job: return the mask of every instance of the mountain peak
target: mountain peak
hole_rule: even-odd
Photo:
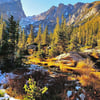
[[[64,4],[62,3],[60,3],[59,6],[60,7],[64,6]]]
[[[52,6],[49,10],[52,10],[58,7],[55,6]]]
[[[13,2],[17,2],[21,0],[0,0],[0,4],[9,3]]]
[[[75,7],[84,5],[86,3],[79,2],[74,5]]]

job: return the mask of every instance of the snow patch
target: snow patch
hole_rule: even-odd
[[[78,90],[82,88],[79,86],[74,87],[77,89],[75,90]]]
[[[0,84],[5,84],[6,82],[6,77],[5,79],[6,74],[4,73],[2,74],[0,70]],[[0,88],[1,88],[1,87],[0,86]]]
[[[85,100],[85,96],[82,92],[79,96],[80,96],[81,100]]]
[[[70,97],[72,95],[72,91],[68,90],[70,91],[67,91],[67,97]]]

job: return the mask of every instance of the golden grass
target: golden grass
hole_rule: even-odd
[[[99,59],[99,57],[98,53],[94,52],[90,55],[97,59]]]
[[[78,79],[82,85],[83,86],[93,86],[94,89],[100,89],[100,72],[96,72],[96,71],[93,67],[94,63],[92,62],[88,59],[87,60],[78,62],[77,66],[75,67],[70,67],[65,64],[61,63],[62,62],[57,62],[55,58],[49,59],[44,60],[46,61],[41,61],[40,59],[32,57],[27,58],[29,59],[29,62],[37,64],[45,65],[46,63],[47,67],[53,66],[58,67],[59,67],[62,72],[70,72],[71,73],[76,72],[80,74],[80,76],[74,77],[69,77],[69,80],[73,80]]]
[[[80,61],[77,65],[75,71],[81,74],[82,75],[77,77],[80,82],[82,85],[83,86],[91,86],[95,89],[98,90],[99,89],[100,91],[100,72],[96,72],[96,71],[93,67],[93,63],[88,60],[86,61]]]
[[[57,63],[56,58],[54,58],[42,60],[38,58],[32,57],[33,56],[29,57],[28,56],[28,61],[24,63],[28,64],[32,64],[33,62],[33,64],[42,65],[46,67],[52,67],[50,66],[59,67],[62,72],[68,72],[67,68],[68,69],[69,69],[73,70],[77,68],[66,66],[68,65],[61,63],[63,62],[58,62]]]
[[[11,87],[7,89],[6,92],[6,93],[12,97],[14,97],[14,98],[23,100],[23,95],[20,94],[19,96],[16,91],[17,90],[13,90]]]
[[[81,75],[81,77],[78,77],[79,80],[83,87],[84,86],[93,86],[94,89],[99,90],[100,90],[100,72],[91,72],[87,75]]]
[[[82,75],[80,78],[78,75],[78,78],[80,82],[82,85],[83,86],[87,86],[88,85],[89,87],[90,84],[89,80],[90,82],[90,78],[86,75]]]
[[[77,65],[75,71],[81,74],[82,76],[82,74],[87,75],[91,72],[95,72],[96,71],[93,67],[94,63],[87,59],[86,61],[80,61]]]

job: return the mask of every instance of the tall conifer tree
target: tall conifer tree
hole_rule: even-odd
[[[48,27],[46,25],[45,31],[44,29],[42,40],[43,44],[48,44]]]
[[[59,39],[58,30],[59,32],[60,27],[59,22],[59,18],[57,17],[56,21],[56,25],[54,30],[53,37],[54,44],[57,44]]]
[[[41,44],[41,33],[42,35],[41,27],[41,23],[39,26],[38,34],[37,32],[37,37],[35,38],[35,42],[39,44],[40,42]]]
[[[30,33],[27,39],[27,43],[30,44],[32,44],[34,42],[34,38],[33,29],[33,25],[31,25]]]

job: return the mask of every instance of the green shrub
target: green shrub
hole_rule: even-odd
[[[35,100],[36,98],[40,98],[48,89],[49,88],[45,87],[41,89],[41,88],[36,86],[36,83],[33,79],[29,78],[28,83],[29,84],[25,84],[24,87],[26,93],[26,97],[25,95],[24,100]]]
[[[1,89],[0,91],[0,97],[4,97],[4,93],[5,94]]]

